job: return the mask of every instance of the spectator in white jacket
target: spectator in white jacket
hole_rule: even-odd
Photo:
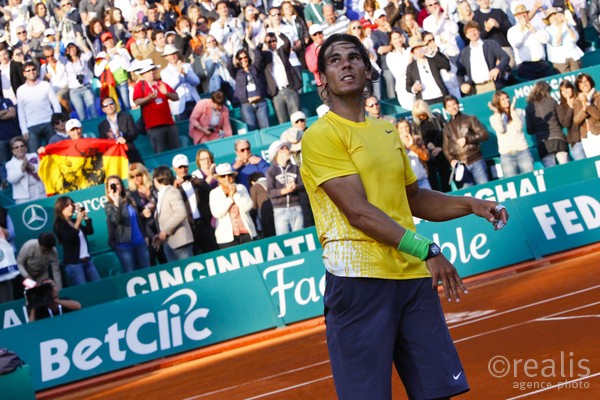
[[[20,204],[31,200],[45,198],[46,194],[44,185],[38,176],[39,160],[37,153],[27,153],[27,144],[25,139],[21,136],[17,136],[10,140],[10,146],[13,156],[6,164],[7,176],[8,182],[12,184],[12,196],[16,204]]]
[[[257,235],[255,227],[250,212],[253,207],[253,202],[245,186],[244,185],[235,183],[235,177],[237,173],[228,162],[217,166],[215,174],[220,185],[211,191],[209,197],[209,203],[212,214],[216,221],[215,235],[218,246],[222,249],[249,242]]]
[[[160,73],[161,79],[175,90],[179,96],[179,100],[175,101],[169,101],[171,111],[176,121],[189,119],[194,107],[200,98],[197,87],[200,83],[200,79],[193,70],[191,64],[182,61],[181,56],[177,48],[172,44],[166,44],[162,54],[169,63]]]

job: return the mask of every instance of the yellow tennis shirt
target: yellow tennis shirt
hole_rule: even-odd
[[[379,243],[361,231],[351,226],[345,216],[330,199],[320,185],[331,179],[352,175],[359,175],[365,189],[368,201],[383,211],[404,228],[416,230],[406,194],[406,186],[417,181],[397,132],[393,125],[386,121],[367,118],[365,122],[358,123],[347,120],[330,111],[309,128],[303,136],[301,175],[309,197],[323,251],[323,261],[328,271],[336,276],[393,279],[412,279],[430,276],[424,262],[415,257],[399,252],[396,248]],[[349,192],[348,196],[357,195]]]

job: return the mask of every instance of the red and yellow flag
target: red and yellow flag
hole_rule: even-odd
[[[83,138],[75,140],[65,140],[45,146],[45,152],[40,154],[41,159],[38,173],[45,186],[47,195],[63,194],[71,191],[78,190],[104,183],[106,176],[116,175],[125,180],[128,176],[128,169],[129,165],[126,153],[126,145],[107,139],[99,139]]]
[[[120,107],[116,90],[116,81],[114,77],[107,64],[105,69],[101,75],[100,78],[101,85],[100,90],[100,100],[108,97],[112,98],[115,103],[117,113],[120,112]]]

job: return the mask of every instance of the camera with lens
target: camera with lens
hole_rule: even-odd
[[[77,74],[76,77],[77,81],[82,85],[84,84],[85,76],[85,74]]]
[[[113,193],[116,193],[117,191],[117,185],[115,183],[111,183],[113,184],[110,184],[110,188]]]
[[[186,175],[181,178],[185,181],[190,181],[192,178],[192,176],[190,175]]]

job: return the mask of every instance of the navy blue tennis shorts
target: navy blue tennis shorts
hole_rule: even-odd
[[[392,364],[396,368],[410,399],[435,399],[451,397],[470,390],[459,358],[446,324],[437,291],[432,289],[431,278],[404,280],[393,280],[366,278],[343,278],[327,273],[324,299],[327,342],[336,391],[340,400],[388,400],[392,398],[391,387]]]

